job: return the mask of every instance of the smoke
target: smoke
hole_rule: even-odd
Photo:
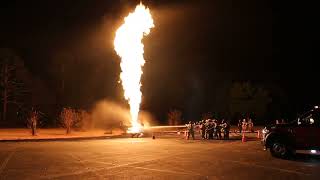
[[[91,117],[95,128],[112,128],[119,127],[121,122],[122,123],[126,126],[131,126],[130,118],[131,118],[129,109],[126,107],[115,102],[107,100],[103,100],[96,103],[91,112]],[[156,124],[156,120],[154,118],[152,114],[146,111],[140,111],[139,115],[139,119],[141,123],[143,123],[145,127]]]

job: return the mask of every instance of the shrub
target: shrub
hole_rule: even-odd
[[[36,132],[39,119],[39,112],[35,110],[32,110],[27,121],[28,128],[32,128],[31,129],[32,136],[34,136],[38,133]]]
[[[91,115],[86,111],[82,109],[78,109],[80,110],[74,111],[75,121],[73,127],[83,131],[88,129],[92,128],[92,122]]]
[[[70,108],[63,108],[63,110],[61,112],[60,116],[60,120],[62,125],[66,130],[66,134],[69,134],[71,131],[72,126],[73,126],[76,121],[77,115],[76,116],[76,111],[74,109]]]

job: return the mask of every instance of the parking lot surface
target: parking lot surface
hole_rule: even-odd
[[[243,143],[239,141],[205,140],[187,140],[179,138],[157,138],[154,140],[150,138],[120,138],[118,139],[67,141],[41,142],[6,142],[0,143],[0,179],[318,179],[320,174],[320,158],[317,156],[297,155],[296,158],[289,160],[278,159],[271,156],[269,152],[263,151],[259,141],[250,141]]]

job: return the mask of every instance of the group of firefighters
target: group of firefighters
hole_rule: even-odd
[[[249,118],[247,120],[245,119],[241,120],[241,118],[238,122],[238,129],[240,133],[243,132],[247,131],[248,130],[250,132],[254,132],[254,128],[253,130],[254,125],[252,120],[253,119]]]
[[[199,130],[202,139],[214,139],[214,138],[218,139],[222,139],[222,133],[223,135],[223,139],[229,139],[230,125],[230,123],[229,122],[224,120],[220,121],[215,119],[209,119],[205,120],[202,120],[193,124],[191,121],[187,124],[186,123],[187,131],[187,137],[185,138],[189,139],[191,135],[192,139],[194,139],[195,135],[195,131]]]

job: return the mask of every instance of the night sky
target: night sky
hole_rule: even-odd
[[[282,3],[276,1],[258,0],[243,0],[239,1],[213,0],[152,0],[143,2],[150,7],[154,19],[155,27],[144,40],[146,62],[142,79],[143,100],[141,108],[151,112],[159,119],[164,119],[168,110],[174,108],[182,110],[186,119],[193,119],[200,118],[201,112],[214,111],[225,104],[223,96],[229,84],[236,81],[248,81],[270,87],[276,87],[283,90],[287,99],[286,103],[279,107],[293,115],[320,102],[318,73],[319,69],[315,62],[319,53],[315,53],[316,9],[312,4]],[[0,38],[1,46],[14,49],[24,61],[26,66],[34,76],[42,79],[51,91],[52,96],[58,96],[59,80],[63,77],[66,83],[63,103],[71,106],[88,108],[97,101],[106,98],[114,101],[123,102],[121,85],[117,83],[120,71],[119,58],[113,50],[113,40],[115,32],[128,12],[133,9],[139,1],[129,0],[79,0],[13,1],[1,2],[0,18],[1,22]],[[58,66],[61,61],[66,65],[66,72],[60,74]]]

